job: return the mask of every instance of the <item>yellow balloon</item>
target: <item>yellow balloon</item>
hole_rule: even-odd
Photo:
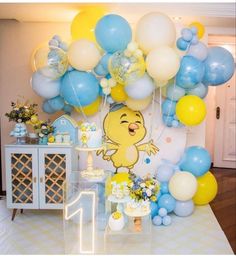
[[[200,124],[204,119],[206,115],[206,107],[205,103],[200,97],[193,95],[188,95],[183,97],[178,101],[178,102],[176,106],[176,114],[181,123],[188,126],[194,126]]]
[[[105,192],[106,190],[106,195],[112,194],[111,193],[111,182],[115,182],[119,184],[119,183],[126,182],[127,182],[127,185],[130,181],[129,176],[129,174],[125,172],[120,172],[122,173],[118,173],[111,177],[107,179],[106,183],[106,187]]]
[[[217,182],[213,174],[209,171],[207,173],[202,176],[198,177],[197,180],[198,186],[197,191],[194,197],[193,198],[193,202],[197,205],[203,205],[207,204],[213,200],[217,194],[218,188]]]
[[[201,23],[197,22],[194,22],[190,24],[189,27],[196,27],[198,31],[197,34],[198,39],[200,39],[204,36],[205,32],[205,28]]]
[[[94,35],[94,30],[99,19],[104,16],[106,12],[104,7],[100,6],[92,6],[94,7],[89,7],[85,8],[75,16],[72,22],[71,27],[71,35],[73,40],[79,39],[83,38],[88,39],[94,42],[96,42],[95,33]]]
[[[81,108],[77,107],[75,107],[75,109],[78,113],[82,113],[83,110],[83,113],[87,116],[91,116],[97,113],[98,112],[101,101],[101,97],[98,97],[93,103],[87,106]]]
[[[117,86],[111,88],[111,96],[114,101],[118,102],[122,102],[127,100],[128,96],[125,91],[124,88],[124,86],[120,84],[115,85]]]
[[[126,104],[128,107],[129,108],[136,111],[140,111],[143,110],[148,107],[152,100],[152,95],[144,99],[138,100],[134,100],[136,99],[129,98],[126,100]]]

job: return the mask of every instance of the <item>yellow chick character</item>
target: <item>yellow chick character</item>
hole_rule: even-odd
[[[110,112],[106,116],[103,124],[105,135],[108,139],[107,144],[107,148],[97,151],[97,155],[102,154],[104,160],[111,161],[113,162],[113,165],[116,169],[116,173],[118,170],[118,168],[125,167],[131,170],[137,162],[139,158],[139,151],[145,151],[148,155],[155,154],[160,150],[154,145],[152,139],[147,143],[139,144],[144,138],[146,134],[146,130],[142,114],[138,111],[134,111],[130,109],[126,106],[122,104],[118,104],[111,108]],[[114,151],[111,155],[107,155],[107,151]]]

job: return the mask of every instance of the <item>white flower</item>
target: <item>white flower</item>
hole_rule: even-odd
[[[145,183],[141,183],[140,186],[140,187],[144,188],[145,187]]]
[[[150,185],[149,188],[150,189],[152,190],[154,187],[154,185]]]
[[[40,128],[45,129],[46,129],[48,128],[44,125]]]
[[[41,138],[45,136],[43,135],[45,134],[39,133],[39,137],[41,137]]]
[[[149,189],[148,190],[147,188],[146,193],[149,198],[152,194],[151,190]]]
[[[20,123],[22,122],[22,119],[18,119],[17,122]]]

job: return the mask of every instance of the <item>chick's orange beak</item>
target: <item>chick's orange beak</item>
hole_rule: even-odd
[[[132,136],[134,136],[136,134],[136,130],[140,128],[139,127],[136,123],[130,123],[128,127],[129,134]]]

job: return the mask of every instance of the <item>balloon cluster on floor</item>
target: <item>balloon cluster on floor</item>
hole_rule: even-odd
[[[194,205],[203,205],[207,204],[213,200],[217,193],[217,182],[213,174],[209,171],[211,164],[211,158],[207,150],[202,147],[197,146],[187,147],[177,166],[167,161],[163,161],[163,164],[159,166],[156,175],[157,180],[161,183],[160,191],[157,197],[158,198],[156,203],[152,203],[151,207],[152,211],[151,213],[154,225],[167,225],[171,224],[171,218],[168,214],[172,212],[179,217],[186,217],[192,214],[194,210]]]
[[[114,14],[105,15],[105,10],[93,8],[82,11],[74,18],[71,27],[73,42],[68,46],[56,35],[49,42],[48,47],[43,47],[34,53],[34,67],[35,71],[32,78],[32,88],[37,94],[45,99],[43,103],[43,111],[50,113],[62,110],[70,113],[73,109],[87,116],[96,114],[99,110],[100,106],[103,101],[110,103],[117,102],[123,102],[130,108],[134,110],[143,110],[154,100],[153,93],[158,88],[167,87],[167,97],[162,106],[163,122],[169,127],[180,127],[184,125],[197,125],[204,120],[206,113],[206,107],[203,98],[207,95],[208,87],[223,84],[232,77],[234,70],[234,61],[232,56],[226,49],[219,47],[209,48],[199,40],[204,34],[204,27],[198,22],[192,23],[189,27],[182,30],[181,37],[176,40],[176,31],[175,26],[171,19],[163,13],[155,12],[144,15],[136,25],[135,33],[132,37],[132,30],[129,23],[121,16]],[[185,51],[185,55],[181,59],[174,45],[181,51]],[[133,36],[136,41],[131,41]]]

